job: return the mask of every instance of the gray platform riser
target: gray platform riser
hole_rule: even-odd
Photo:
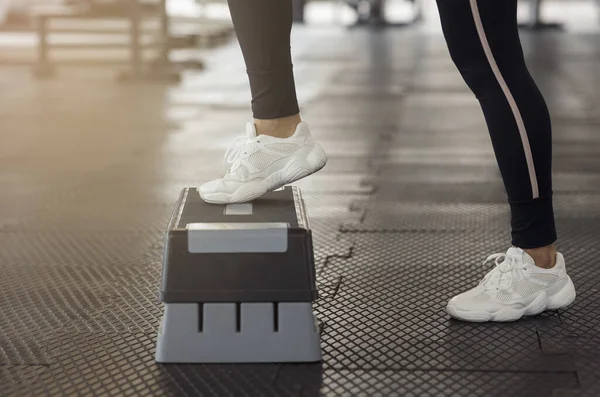
[[[235,303],[214,303],[202,305],[203,319],[200,323],[198,303],[165,304],[165,314],[159,330],[156,357],[156,361],[164,363],[180,363],[301,362],[315,362],[321,359],[319,335],[312,309],[311,303],[278,303],[278,313],[276,318],[273,303],[244,303],[240,304],[239,329]]]

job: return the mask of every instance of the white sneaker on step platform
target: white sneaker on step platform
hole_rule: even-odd
[[[533,258],[521,249],[512,247],[506,254],[496,254],[489,257],[485,262],[495,259],[496,267],[485,276],[478,286],[451,299],[447,306],[447,311],[453,318],[464,321],[479,322],[496,321],[500,322],[517,320],[524,316],[536,315],[546,310],[554,310],[566,307],[574,301],[576,294],[573,282],[567,274],[563,255],[558,252],[555,266],[550,269],[543,269],[536,266]]]
[[[294,182],[318,171],[326,165],[328,159],[323,149],[312,137],[306,123],[301,121],[297,127],[295,132],[290,138],[279,138],[263,135],[257,136],[255,127],[253,123],[247,123],[245,136],[238,137],[227,151],[225,155],[227,161],[231,166],[224,177],[204,184],[199,189],[202,199],[209,203],[216,204],[227,204],[248,202],[261,196],[268,192]]]

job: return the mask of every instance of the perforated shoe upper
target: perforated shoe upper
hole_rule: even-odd
[[[275,162],[291,155],[308,142],[311,138],[308,129],[304,123],[299,124],[294,134],[288,138],[279,138],[263,135],[257,136],[255,127],[253,123],[248,123],[246,129],[246,135],[243,140],[239,139],[227,152],[228,159],[231,164],[230,168],[223,179],[231,181],[237,180],[243,182],[253,177],[266,169]]]

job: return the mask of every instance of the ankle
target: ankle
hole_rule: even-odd
[[[557,253],[556,250],[556,246],[557,245],[553,244],[545,247],[536,248],[532,249],[523,249],[535,260],[535,265],[541,268],[549,269],[555,266]]]
[[[292,136],[301,120],[300,115],[296,113],[296,115],[275,119],[271,119],[265,120],[255,119],[254,122],[257,131],[257,135],[266,135],[279,138],[287,138]]]

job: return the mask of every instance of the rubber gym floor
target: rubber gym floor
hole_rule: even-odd
[[[61,68],[56,80],[36,81],[25,67],[2,67],[0,80],[0,395],[202,396],[600,396],[600,304],[598,298],[600,264],[600,41],[597,34],[523,33],[523,44],[531,70],[547,99],[553,115],[555,202],[560,243],[579,296],[568,309],[508,324],[468,324],[451,320],[443,308],[450,297],[476,284],[490,268],[480,265],[488,254],[505,251],[511,241],[505,195],[481,111],[452,64],[441,36],[411,30],[351,31],[298,28],[294,34],[294,60],[303,116],[331,157],[325,170],[296,184],[304,194],[313,231],[320,298],[314,307],[321,322],[322,363],[306,365],[159,365],[154,362],[156,333],[163,310],[158,298],[164,230],[180,190],[220,176],[224,151],[249,118],[247,81],[235,42],[206,54],[207,71],[187,73],[180,85],[117,84],[106,70]]]

